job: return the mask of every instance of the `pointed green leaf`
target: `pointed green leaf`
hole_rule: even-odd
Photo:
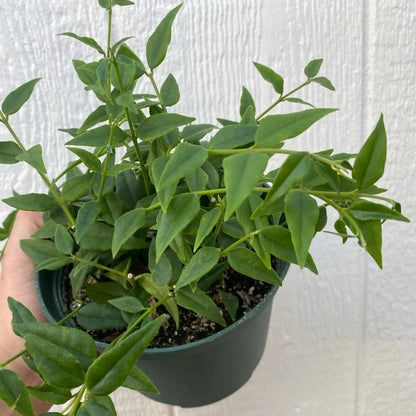
[[[283,94],[284,82],[283,78],[279,75],[272,69],[266,66],[259,63],[253,62],[254,65],[261,75],[267,82],[271,83],[275,91],[280,94]]]
[[[114,233],[112,241],[112,251],[113,257],[116,257],[121,247],[130,237],[134,235],[136,231],[145,225],[146,221],[146,212],[144,208],[138,208],[127,212],[120,217],[116,220],[115,225]]]
[[[24,161],[34,168],[38,171],[47,174],[46,169],[43,161],[42,152],[42,148],[40,144],[38,144],[16,156],[16,160],[20,161]]]
[[[161,190],[158,191],[158,197],[162,208],[165,212],[168,206],[176,191],[177,183],[173,183],[167,186],[166,186]],[[161,156],[156,159],[152,164],[152,171],[153,181],[155,185],[158,183],[164,169],[166,165],[169,160],[169,156]]]
[[[159,259],[164,251],[175,238],[193,219],[198,213],[200,208],[199,199],[195,194],[184,193],[186,194],[180,194],[174,197],[166,211],[167,212],[161,212],[159,227],[156,239],[156,263]]]
[[[15,158],[21,153],[21,149],[19,147],[15,142],[10,141],[6,141],[4,142],[0,142],[0,164],[13,164],[18,163],[19,160]]]
[[[188,143],[181,143],[170,157],[156,185],[157,191],[161,190],[167,186],[176,183],[181,178],[202,166],[202,165],[208,157],[208,152],[204,147]]]
[[[319,209],[316,200],[304,192],[297,190],[292,190],[285,198],[285,214],[287,223],[292,236],[292,240],[299,266],[303,268],[305,264],[308,252],[313,236],[315,235],[316,225],[319,215]]]
[[[25,239],[20,241],[20,245],[23,251],[33,260],[35,264],[39,264],[52,258],[62,257],[62,253],[57,249],[54,242],[48,240],[30,239]]]
[[[376,262],[379,267],[382,268],[382,229],[380,220],[371,220],[367,221],[356,221],[359,226],[361,232],[365,243],[365,249],[371,256]]]
[[[180,98],[180,94],[178,85],[173,75],[169,74],[167,78],[163,84],[161,88],[160,93],[163,103],[167,106],[172,106],[178,103]]]
[[[88,400],[82,403],[79,409],[76,414],[76,416],[117,416],[117,414],[113,403],[111,397],[107,396],[97,396],[91,395]],[[112,0],[113,4],[116,0]]]
[[[114,228],[107,224],[100,222],[92,222],[86,230],[82,237],[80,239],[79,243],[81,247],[87,250],[100,251],[106,251],[111,250]]]
[[[182,3],[168,13],[150,37],[147,43],[146,50],[146,55],[148,64],[151,70],[160,65],[165,58],[167,51],[169,45],[171,40],[171,30],[173,22],[178,12],[182,5]]]
[[[310,103],[307,102],[299,98],[291,97],[286,99],[283,101],[294,102],[292,103],[297,103],[309,106],[310,107],[315,108],[315,106]]]
[[[255,141],[254,140],[257,129],[257,125],[227,125],[219,130],[214,137],[210,140],[210,148],[215,149],[230,149],[239,147],[243,147]]]
[[[194,124],[187,126],[183,129],[182,134],[183,139],[186,141],[198,141],[213,130],[215,126],[208,124]]]
[[[129,375],[133,366],[138,359],[157,333],[166,316],[162,315],[139,330],[135,331],[126,338],[116,344],[110,349],[104,352],[89,368],[86,375],[86,384],[88,389],[92,394],[99,395],[108,395],[122,385]]]
[[[67,230],[66,228],[59,224],[57,227],[55,235],[55,243],[58,250],[65,254],[69,255],[73,253],[72,252],[74,247],[74,242],[71,236]]]
[[[16,373],[6,369],[0,369],[0,399],[4,401],[6,405],[13,408],[18,413],[23,416],[35,416],[30,398],[24,383]]]
[[[237,296],[227,292],[221,290],[217,291],[219,292],[222,301],[227,310],[230,315],[231,318],[234,322],[237,318],[237,314],[239,306],[239,300]]]
[[[381,178],[384,172],[384,168],[386,160],[387,144],[387,140],[385,128],[383,120],[383,115],[381,115],[375,128],[362,147],[356,158],[353,168],[352,177],[357,183],[359,189],[364,189],[374,184],[377,180]]]
[[[110,299],[108,302],[119,310],[130,313],[136,313],[141,311],[141,310],[145,309],[145,307],[141,301],[137,298],[133,296],[122,296],[124,297],[113,298],[115,299]]]
[[[28,386],[27,389],[30,395],[36,398],[41,401],[53,404],[64,404],[72,398],[71,390],[67,389],[58,388],[47,384],[44,384],[38,387]],[[44,415],[54,415],[54,413],[44,413]],[[61,415],[59,412],[57,415]]]
[[[81,146],[97,147],[101,147],[106,146],[109,142],[111,134],[111,129],[109,125],[104,125],[93,129],[87,130],[77,135],[71,140],[66,143],[66,145]],[[117,145],[122,143],[127,139],[127,134],[120,128],[116,127],[112,136],[112,144]]]
[[[144,119],[141,123],[138,128],[138,135],[141,139],[146,141],[150,141],[157,138],[162,136],[174,130],[179,127],[193,122],[195,118],[173,113],[162,113],[153,115],[148,118]]]
[[[256,133],[255,140],[256,147],[274,148],[282,146],[282,141],[288,139],[298,136],[323,117],[337,110],[336,109],[328,108],[315,108],[293,113],[272,115],[267,116],[261,121]]]
[[[125,322],[122,317],[120,311],[108,304],[92,303],[87,304],[78,312],[77,317],[78,322],[85,330],[96,330],[120,328],[125,327]]]
[[[217,306],[213,300],[200,289],[197,286],[194,292],[190,286],[186,286],[175,292],[176,299],[179,305],[185,308],[193,311],[200,315],[225,327],[226,323]]]
[[[193,250],[196,251],[201,244],[203,240],[207,237],[217,223],[221,216],[221,209],[218,207],[216,207],[211,210],[207,212],[201,217],[195,241]]]
[[[98,107],[90,114],[88,116],[84,121],[79,129],[78,128],[77,134],[79,134],[83,132],[101,122],[108,120],[108,116],[106,112],[106,108],[105,105],[102,105]]]
[[[20,110],[20,109],[30,97],[36,84],[41,78],[37,78],[27,82],[22,85],[10,93],[5,99],[2,104],[2,110],[5,115],[8,116],[13,114]]]
[[[88,201],[82,205],[78,212],[76,220],[76,225],[75,238],[78,243],[82,237],[91,223],[97,218],[99,211],[99,206],[97,202],[93,201]]]
[[[410,222],[408,218],[405,217],[395,210],[391,209],[384,205],[375,203],[370,201],[360,200],[355,202],[348,208],[348,212],[355,218],[362,221],[377,220],[388,220],[386,219]]]
[[[205,171],[201,168],[199,168],[194,171],[186,175],[186,182],[190,191],[192,192],[205,190],[208,182],[209,178]]]
[[[304,72],[307,77],[307,78],[311,78],[315,77],[318,73],[320,69],[323,62],[323,59],[315,59],[308,63],[304,70]]]
[[[118,69],[117,70],[114,64],[111,67],[110,75],[111,83],[118,91],[124,91],[128,89],[132,84],[135,79],[136,75],[137,63],[132,59],[123,55],[118,55],[117,60]],[[121,84],[119,83],[121,79]]]
[[[100,46],[93,38],[80,36],[75,34],[71,32],[63,32],[65,33],[61,33],[58,35],[70,37],[75,39],[93,48],[100,53],[104,55],[106,55],[104,51]]]
[[[37,264],[37,265],[33,271],[33,273],[36,273],[42,270],[57,270],[61,269],[65,266],[73,262],[71,258],[71,257],[62,256],[60,257],[51,258],[47,260],[46,260],[41,263]]]
[[[224,171],[224,181],[227,193],[227,201],[225,215],[224,219],[227,220],[231,215],[249,195],[262,177],[267,165],[269,159],[267,154],[263,153],[248,152],[246,153],[241,153],[230,156],[224,159],[223,163]]]
[[[137,391],[142,391],[155,393],[159,393],[158,389],[155,386],[152,382],[137,366],[133,366],[131,371],[126,379],[121,386]]]
[[[199,279],[206,274],[218,263],[220,256],[220,249],[213,247],[203,247],[195,253],[188,264],[184,267],[180,276],[176,284],[175,291],[194,282]]]
[[[253,215],[258,215],[264,212],[284,195],[288,192],[309,172],[310,164],[310,158],[308,153],[304,152],[296,152],[298,153],[291,154],[285,161],[280,168],[273,182],[272,187],[268,193],[262,205],[255,211]]]
[[[260,235],[260,239],[264,248],[274,256],[280,259],[294,264],[298,264],[298,262],[292,240],[290,231],[286,228],[278,225],[273,225],[262,229]],[[305,262],[305,266],[314,273],[318,275],[318,271],[314,262],[310,254],[308,254]]]
[[[66,180],[63,185],[62,190],[62,198],[66,201],[74,201],[80,197],[85,194],[92,185],[93,179],[93,173],[86,173],[88,174],[83,174],[72,177]]]
[[[252,96],[246,87],[242,86],[242,93],[240,101],[240,116],[243,117],[246,112],[246,111],[251,105],[255,114],[255,105],[254,100]]]
[[[44,380],[49,384],[62,388],[74,388],[84,383],[84,373],[80,363],[74,356],[63,348],[46,339],[34,334],[27,334],[25,337],[25,346],[28,352],[35,362],[36,367]]]
[[[230,252],[228,256],[228,260],[231,267],[240,274],[262,281],[272,284],[277,284],[281,286],[281,281],[277,273],[272,269],[268,269],[260,258],[252,251],[244,247],[237,247]]]
[[[12,313],[12,327],[14,332],[19,336],[24,336],[24,333],[19,332],[18,327],[17,329],[16,324],[25,323],[36,323],[36,319],[28,308],[21,303],[10,297],[8,297],[8,306]]]
[[[67,147],[70,151],[77,155],[85,165],[87,168],[93,171],[100,171],[101,169],[101,163],[97,156],[92,153],[85,150],[85,149],[73,147]]]
[[[30,193],[30,194],[14,196],[9,198],[3,199],[3,202],[11,206],[20,210],[32,211],[36,211],[43,212],[48,211],[56,205],[56,201],[48,195],[44,194]]]
[[[329,79],[325,77],[317,77],[313,78],[309,81],[317,83],[326,88],[332,91],[335,91],[335,88]]]

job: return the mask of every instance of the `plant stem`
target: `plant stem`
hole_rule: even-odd
[[[121,276],[127,279],[127,277],[126,273],[121,272],[115,269],[110,268],[106,266],[100,264],[96,262],[89,261],[82,258],[80,258],[76,256],[72,256],[73,261],[75,261],[88,264],[93,267],[107,271],[108,271]]]
[[[135,327],[137,327],[150,313],[158,307],[171,298],[171,295],[167,295],[151,306],[131,325],[130,325],[126,331],[117,338],[114,342],[117,343],[123,340],[124,339],[134,331]]]
[[[276,101],[264,111],[256,118],[256,122],[259,122],[261,119],[263,117],[275,107],[280,103],[282,102],[291,95],[312,82],[309,79],[302,84],[288,93],[284,95],[281,95],[277,101]]]
[[[24,355],[27,351],[25,348],[18,353],[12,357],[5,361],[1,363],[0,364],[0,370],[2,369],[9,364],[20,357]]]
[[[99,191],[97,198],[97,202],[100,203],[101,201],[105,183],[107,176],[108,166],[109,164],[110,154],[108,151],[107,154],[105,158],[104,163],[101,180]],[[110,123],[110,135],[108,143],[109,146],[113,145],[112,144],[115,126]]]
[[[76,394],[75,398],[73,400],[70,405],[71,410],[70,411],[68,414],[68,416],[75,416],[79,408],[81,401],[86,389],[86,385],[84,384],[81,388]],[[66,410],[69,408],[65,409]]]
[[[152,69],[150,73],[145,72],[147,73],[146,74],[150,80],[152,84],[154,90],[158,99],[161,104],[162,108],[164,112],[167,112],[167,109],[162,99],[159,88],[158,88],[154,78],[153,71]]]
[[[220,252],[220,257],[226,257],[232,249],[238,246],[243,242],[253,237],[261,232],[261,230],[257,230],[252,232],[251,232],[242,237],[229,246]]]
[[[109,57],[111,53],[111,39],[112,21],[112,10],[111,6],[108,10],[108,26],[107,45],[107,57]]]
[[[127,107],[124,108],[126,115],[127,121],[128,123],[132,141],[140,166],[143,177],[143,180],[145,188],[146,196],[150,195],[150,182],[149,178],[148,173],[145,167],[145,162],[138,143],[138,139],[135,131],[133,122],[131,116],[130,109]],[[118,81],[120,88],[120,93],[122,94],[125,92],[120,71],[117,60],[113,56],[112,62],[116,71]]]
[[[36,169],[35,169],[42,179],[52,194],[67,216],[72,226],[76,224],[75,220],[65,202],[61,197],[47,177],[44,173]],[[0,112],[0,116],[1,120],[8,130],[22,151],[23,152],[27,152],[26,148],[20,140],[8,121],[4,114]]]

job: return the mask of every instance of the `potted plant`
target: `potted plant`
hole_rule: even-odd
[[[21,241],[21,247],[34,260],[39,298],[53,324],[38,324],[27,307],[9,298],[15,334],[24,338],[26,350],[21,353],[29,366],[40,374],[45,383],[40,387],[25,386],[18,376],[5,368],[16,356],[0,365],[0,398],[24,416],[34,415],[29,395],[55,404],[71,400],[64,415],[116,414],[109,394],[122,385],[142,392],[164,402],[186,406],[204,405],[232,393],[248,379],[263,353],[273,297],[291,263],[318,273],[308,248],[316,234],[326,228],[328,208],[339,215],[331,231],[345,241],[354,237],[381,268],[381,225],[386,220],[409,221],[400,213],[400,205],[386,196],[376,184],[383,174],[386,157],[386,135],[382,115],[358,154],[290,150],[286,144],[335,109],[314,107],[294,95],[312,82],[331,90],[335,88],[327,78],[318,76],[323,59],[314,59],[304,68],[305,82],[286,92],[283,78],[264,64],[254,63],[261,77],[275,89],[276,99],[265,111],[258,111],[251,93],[242,87],[239,121],[218,119],[218,125],[198,124],[193,117],[170,111],[180,98],[179,86],[171,73],[159,87],[153,75],[165,58],[171,38],[171,29],[181,4],[169,12],[147,41],[145,63],[127,46],[128,37],[113,43],[111,32],[112,8],[134,4],[128,0],[98,0],[98,5],[108,11],[108,43],[104,47],[92,38],[68,32],[62,33],[98,51],[96,62],[72,61],[83,86],[97,97],[99,104],[77,129],[64,130],[71,136],[65,145],[75,158],[53,181],[47,177],[40,144],[27,149],[13,130],[12,117],[28,100],[39,79],[26,82],[3,99],[0,120],[13,140],[0,142],[0,163],[7,164],[22,162],[31,165],[47,185],[48,193],[17,194],[4,200],[12,208],[44,212],[44,225],[28,240]],[[286,114],[271,113],[282,102],[303,103],[311,108]],[[278,170],[266,171],[269,159],[278,154],[286,156]],[[139,79],[149,78],[153,91],[135,91]],[[6,238],[14,219],[14,212],[5,221],[1,235]],[[247,368],[237,370],[232,358],[247,360]],[[192,379],[190,369],[198,376]]]

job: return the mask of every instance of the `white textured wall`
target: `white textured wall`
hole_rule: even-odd
[[[332,80],[337,89],[335,94],[313,85],[299,96],[318,105],[340,107],[341,111],[320,122],[304,139],[302,146],[315,150],[333,147],[338,151],[356,151],[369,134],[380,114],[384,113],[389,140],[388,166],[383,184],[390,189],[391,195],[402,202],[404,213],[412,219],[416,218],[415,156],[416,146],[414,121],[416,89],[416,5],[410,0],[354,0],[339,2],[331,0],[186,0],[175,24],[174,38],[166,64],[160,71],[160,80],[172,70],[181,86],[182,100],[177,109],[204,122],[213,122],[217,116],[231,118],[237,114],[241,84],[246,85],[256,98],[259,108],[265,108],[273,99],[272,92],[259,77],[251,64],[253,60],[272,66],[285,77],[288,86],[296,86],[302,79],[304,65],[312,58],[325,58],[322,72]],[[312,250],[320,272],[319,278],[293,267],[276,298],[270,336],[264,359],[248,384],[230,398],[206,408],[185,410],[157,404],[127,391],[120,391],[113,395],[121,415],[204,416],[300,415],[411,416],[416,414],[416,279],[416,230],[414,224],[390,223],[385,228],[383,272],[354,243],[343,247],[335,237],[322,236]],[[28,146],[41,141],[52,175],[67,162],[68,156],[60,147],[66,138],[57,128],[79,126],[87,110],[94,108],[94,99],[82,91],[70,63],[71,58],[88,58],[92,54],[74,40],[56,37],[57,33],[68,31],[96,37],[105,43],[104,12],[91,0],[27,0],[0,2],[0,100],[9,91],[27,80],[40,76],[44,79],[22,112],[11,119],[16,130]],[[131,44],[144,54],[145,41],[159,19],[178,2],[171,0],[137,0],[137,6],[116,10],[114,37],[137,35]],[[41,185],[28,169],[15,165],[0,172],[0,199],[9,196],[13,185],[17,191],[32,191]],[[0,218],[5,217],[9,207],[0,202]],[[2,129],[1,139],[8,137]]]

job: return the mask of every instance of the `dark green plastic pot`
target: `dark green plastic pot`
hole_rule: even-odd
[[[273,299],[279,286],[274,286],[261,302],[243,317],[223,330],[202,340],[175,347],[146,349],[137,364],[149,377],[162,394],[142,393],[146,396],[163,403],[185,407],[194,407],[206,405],[225,398],[237,390],[246,383],[257,366],[262,356],[266,344]],[[64,318],[62,294],[62,275],[60,271],[55,272],[43,271],[36,276],[36,286],[39,299],[46,315],[51,322],[56,322]],[[277,269],[279,276],[283,279],[289,267],[288,263],[279,260]],[[97,341],[97,346],[101,351],[108,345]],[[74,322],[68,321],[68,325],[74,326]]]

